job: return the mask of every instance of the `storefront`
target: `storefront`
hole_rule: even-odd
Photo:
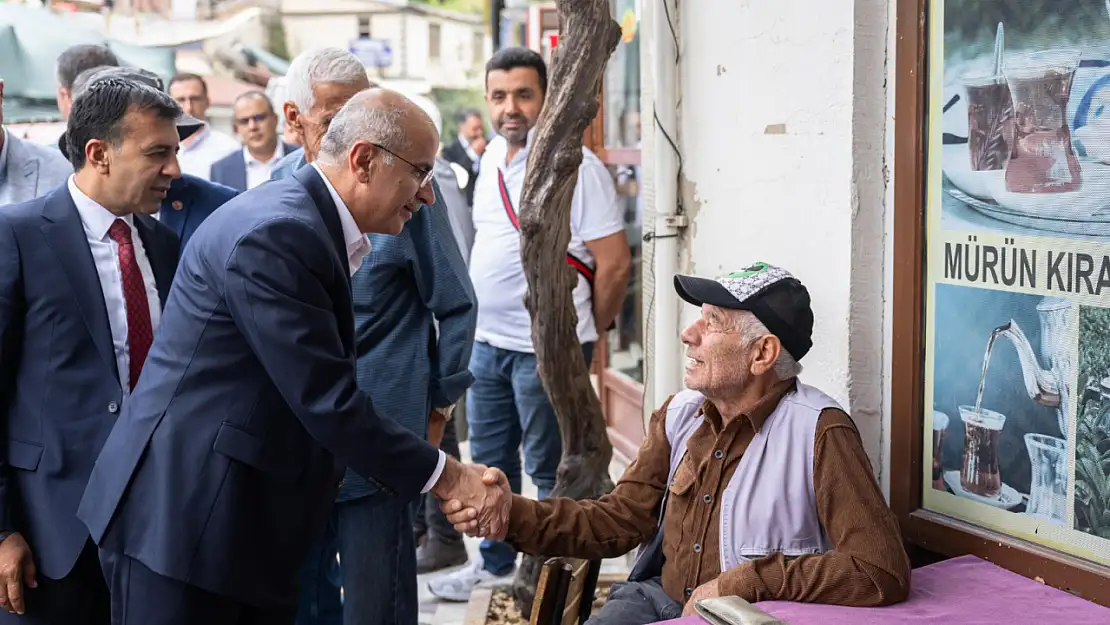
[[[1110,604],[1110,105],[1110,64],[1105,52],[1110,23],[1107,4],[1074,0],[897,0],[897,24],[892,251],[893,295],[890,383],[890,497],[908,543],[945,556],[971,553],[1106,606]]]
[[[609,168],[617,188],[619,200],[625,208],[626,231],[633,256],[633,268],[625,303],[614,330],[602,338],[594,368],[600,397],[614,448],[628,459],[634,457],[643,437],[644,351],[642,347],[642,216],[639,190],[642,178],[640,163],[640,119],[641,101],[640,34],[639,30],[640,0],[611,0],[614,18],[622,25],[622,37],[607,66],[598,115],[587,131],[584,142]],[[527,27],[527,45],[543,54],[550,63],[552,50],[558,43],[558,17],[553,2],[530,6]]]

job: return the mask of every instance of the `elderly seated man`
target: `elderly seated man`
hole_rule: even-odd
[[[560,499],[534,501],[514,495],[494,516],[480,519],[453,500],[443,506],[459,530],[503,538],[526,553],[596,559],[616,557],[643,546],[627,582],[614,586],[603,609],[589,621],[589,625],[640,625],[691,613],[696,600],[719,596],[738,596],[749,601],[784,600],[873,607],[899,602],[906,598],[911,571],[894,516],[883,499],[854,423],[832,397],[798,380],[799,360],[810,350],[813,318],[807,289],[787,271],[763,262],[717,279],[677,276],[674,287],[685,301],[701,307],[701,316],[681,334],[687,347],[686,390],[674,395],[651,416],[644,445],[611,494],[589,502]],[[496,470],[488,470],[486,481],[505,480]]]

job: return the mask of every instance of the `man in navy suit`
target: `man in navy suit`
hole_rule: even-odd
[[[66,132],[71,163],[77,172],[51,194],[0,210],[0,421],[4,440],[0,444],[0,596],[0,622],[43,625],[108,624],[110,615],[108,591],[99,567],[97,548],[75,513],[98,454],[143,367],[177,265],[178,237],[152,217],[179,171],[176,154],[179,138],[174,121],[182,111],[166,94],[127,80],[113,79],[97,82],[75,101]]]
[[[170,189],[157,214],[157,219],[171,228],[179,237],[182,250],[195,230],[212,212],[239,193],[233,188],[183,173],[172,182]],[[80,73],[72,84],[72,93],[78,97],[93,80],[113,76],[141,82],[161,91],[165,89],[163,83],[158,76],[146,70],[109,65],[91,68]],[[204,127],[203,122],[184,114],[177,125],[181,140],[188,138]],[[64,132],[59,141],[59,147],[63,154],[67,154],[66,140]]]
[[[345,465],[373,481],[381,491],[409,500],[428,490],[445,500],[459,498],[477,513],[482,526],[503,531],[508,483],[501,473],[464,467],[394,420],[378,414],[356,383],[354,324],[350,278],[370,250],[366,232],[397,234],[421,205],[435,203],[428,179],[439,137],[427,115],[401,95],[376,88],[355,96],[338,112],[323,140],[319,161],[283,181],[266,184],[235,198],[202,225],[181,258],[179,277],[170,293],[162,328],[152,348],[144,376],[126,404],[95,465],[78,513],[100,548],[102,567],[112,593],[113,625],[285,625],[293,622],[297,604],[297,573],[311,545],[324,530]]]
[[[262,91],[249,91],[237,97],[233,105],[234,128],[243,144],[243,149],[232,153],[214,163],[211,168],[210,179],[241,191],[249,190],[270,179],[275,164],[296,147],[279,140],[277,130],[278,117],[269,98]]]

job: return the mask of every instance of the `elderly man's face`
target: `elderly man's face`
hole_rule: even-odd
[[[131,110],[124,116],[121,140],[113,146],[100,141],[92,150],[87,166],[95,167],[105,180],[104,187],[106,194],[116,205],[130,207],[136,212],[153,214],[157,212],[168,191],[173,179],[179,178],[181,174],[177,159],[179,140],[176,126],[173,120],[160,117],[153,111]]]
[[[426,117],[413,115],[404,121],[407,144],[403,149],[397,148],[391,149],[371,143],[359,142],[352,150],[352,159],[358,169],[359,183],[352,212],[362,231],[396,235],[422,206],[436,203],[433,187],[428,175],[432,170],[439,145],[438,131]]]
[[[320,144],[334,117],[343,106],[356,94],[370,87],[369,79],[350,84],[334,83],[322,83],[313,86],[314,102],[312,109],[306,113],[302,113],[291,103],[286,104],[286,114],[287,122],[299,136],[307,159],[310,163],[315,160],[319,152]]]
[[[707,304],[702,306],[701,317],[683,331],[681,338],[687,349],[687,362],[684,380],[686,387],[710,396],[734,392],[744,386],[752,376],[751,367],[755,352],[751,345],[744,345],[742,338],[743,325],[746,321],[738,313]]]

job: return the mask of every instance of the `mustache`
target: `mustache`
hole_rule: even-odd
[[[509,121],[515,121],[524,123],[528,120],[522,115],[518,115],[508,114],[506,115],[502,115],[499,119],[499,124],[503,124]]]

